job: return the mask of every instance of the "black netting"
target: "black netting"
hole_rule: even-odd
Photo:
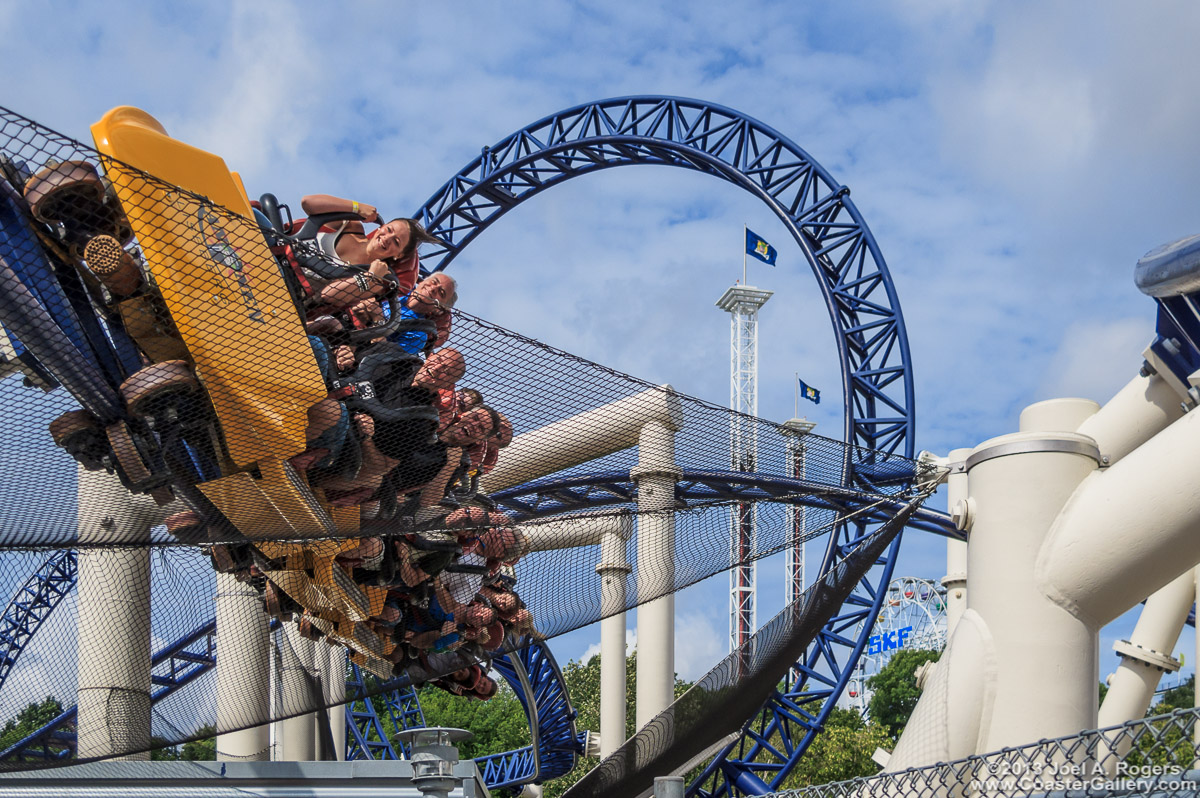
[[[626,376],[450,308],[455,288],[442,274],[422,281],[390,225],[371,239],[352,238],[363,253],[393,255],[360,265],[341,257],[336,230],[361,208],[301,224],[267,194],[252,208],[221,162],[168,139],[132,110],[110,114],[93,130],[103,154],[0,108],[0,406],[6,434],[0,439],[0,595],[9,597],[0,643],[0,720],[50,696],[65,715],[34,745],[0,752],[0,767],[34,767],[78,746],[80,756],[108,756],[197,737],[205,724],[231,730],[339,704],[344,653],[380,680],[435,681],[452,691],[487,699],[496,686],[485,674],[489,658],[535,636],[555,636],[821,534],[848,520],[889,518],[925,496],[918,463],[782,428]],[[731,514],[757,514],[757,537],[752,547],[731,546]],[[785,513],[789,503],[807,507],[801,531]],[[595,570],[603,556],[612,585],[604,592]],[[225,677],[211,668],[214,644],[222,652]]]

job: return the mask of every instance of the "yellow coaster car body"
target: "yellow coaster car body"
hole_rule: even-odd
[[[104,161],[105,170],[133,228],[155,282],[210,397],[229,457],[241,469],[266,459],[290,457],[305,450],[306,409],[326,395],[326,389],[289,291],[261,232],[243,190],[220,157],[170,138],[157,120],[136,108],[118,107],[91,127],[98,151],[120,162]],[[175,190],[176,185],[206,200]]]

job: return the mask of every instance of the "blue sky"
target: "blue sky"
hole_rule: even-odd
[[[917,386],[918,447],[941,453],[1014,430],[1023,405],[1067,394],[1105,400],[1136,371],[1153,332],[1154,306],[1131,283],[1135,259],[1161,243],[1195,232],[1200,213],[1200,162],[1193,153],[1200,114],[1191,55],[1200,25],[1200,7],[1188,3],[1034,2],[667,3],[535,2],[434,4],[361,2],[337,12],[317,3],[31,4],[0,0],[0,72],[9,76],[0,103],[77,138],[112,105],[135,104],[155,114],[173,135],[223,155],[255,194],[270,190],[294,205],[303,193],[328,192],[375,203],[390,215],[410,212],[486,145],[547,114],[589,100],[628,94],[674,94],[720,103],[748,113],[789,136],[851,190],[895,277],[910,338]],[[767,208],[722,182],[673,169],[619,169],[575,181],[526,203],[485,234],[454,265],[464,309],[588,358],[715,402],[728,402],[728,319],[712,304],[740,274],[743,223],[780,248],[778,269],[751,265],[750,282],[777,292],[761,314],[760,415],[778,421],[793,415],[792,373],[823,390],[824,402],[802,408],[824,434],[841,434],[840,373],[827,314],[801,258]],[[686,677],[701,674],[725,650],[727,590],[718,583],[682,594],[679,669]],[[937,578],[944,572],[942,541],[909,534],[898,573]],[[777,564],[761,567],[763,619],[781,602]],[[560,658],[578,657],[596,637],[591,630],[562,640]],[[1103,675],[1113,664],[1111,638],[1128,633],[1128,620],[1102,639]]]

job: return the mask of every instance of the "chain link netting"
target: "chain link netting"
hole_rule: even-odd
[[[914,798],[953,796],[993,796],[997,798],[1036,796],[1114,796],[1118,795],[1193,796],[1200,794],[1200,728],[1197,724],[1200,708],[1176,711],[1115,726],[1037,742],[936,765],[776,793],[779,798],[861,798],[887,796]]]
[[[252,203],[220,160],[166,138],[153,120],[131,109],[113,111],[93,128],[99,152],[0,108],[0,419],[0,594],[11,599],[0,622],[0,721],[47,697],[79,716],[59,720],[58,731],[78,729],[78,755],[103,757],[193,739],[205,725],[228,731],[337,704],[341,651],[382,681],[399,675],[485,700],[496,691],[486,663],[531,636],[556,636],[869,516],[877,520],[917,506],[934,476],[914,461],[784,429],[622,374],[499,327],[453,307],[459,291],[469,307],[471,290],[439,274],[419,279],[419,230],[407,221],[363,225],[360,208],[296,219],[269,194]],[[0,755],[0,767],[30,767],[76,749],[69,733]],[[730,515],[739,506],[757,505],[757,544],[741,554],[730,543]],[[730,438],[754,441],[755,459],[731,465]],[[785,514],[788,503],[807,507],[802,531]],[[228,675],[209,669],[218,639]],[[766,490],[737,472],[774,476]],[[288,673],[316,673],[325,667],[325,686]],[[337,248],[345,235],[361,258]],[[611,586],[595,575],[602,556]]]

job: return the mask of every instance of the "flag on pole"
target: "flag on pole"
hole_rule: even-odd
[[[756,234],[751,231],[747,228],[745,232],[746,238],[746,253],[771,266],[775,266],[777,254],[777,250]]]
[[[820,391],[813,387],[807,385],[801,380],[799,380],[800,395],[818,405],[820,401]]]

